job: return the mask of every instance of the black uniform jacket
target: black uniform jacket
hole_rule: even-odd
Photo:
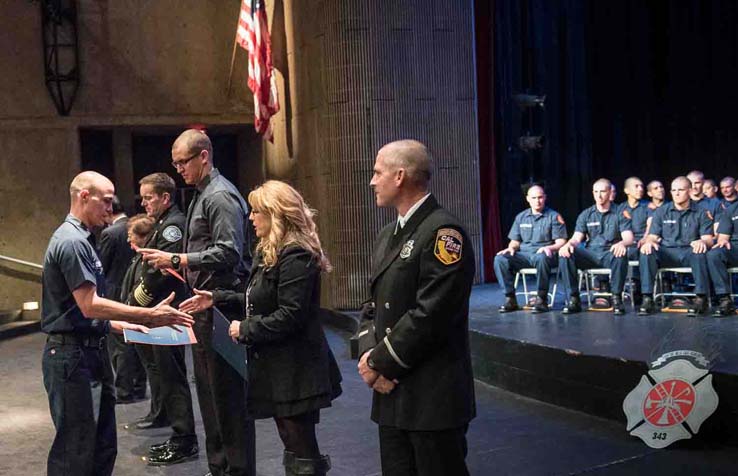
[[[120,302],[121,289],[124,276],[135,253],[131,248],[127,240],[127,227],[128,217],[123,217],[102,231],[100,235],[99,246],[99,255],[105,275],[106,281],[106,293],[112,299]]]
[[[468,423],[475,415],[474,389],[469,346],[468,323],[469,298],[475,272],[473,249],[459,221],[439,206],[434,197],[430,195],[395,236],[396,222],[385,227],[377,238],[373,254],[370,302],[364,306],[359,336],[360,355],[372,348],[371,360],[375,369],[386,378],[396,379],[400,382],[388,396],[374,392],[372,419],[379,424],[414,431],[425,431],[458,428]]]
[[[276,266],[266,267],[262,262],[260,253],[256,255],[248,284],[250,288],[248,303],[249,310],[245,309],[244,294],[226,290],[213,291],[214,304],[225,311],[237,306],[244,315],[240,329],[240,341],[248,345],[249,399],[288,402],[328,394],[333,398],[341,393],[340,385],[341,377],[334,357],[329,347],[319,320],[320,294],[320,269],[317,259],[307,250],[294,246],[288,246],[279,253]]]
[[[127,297],[126,302],[131,305],[145,307],[153,307],[168,296],[171,292],[175,292],[175,298],[171,305],[175,307],[188,296],[188,290],[184,283],[172,275],[150,266],[143,261],[140,278],[136,277],[137,282],[132,285],[131,292]],[[180,253],[184,250],[183,239],[185,223],[185,216],[174,204],[158,218],[151,236],[144,247],[156,249],[172,253]]]

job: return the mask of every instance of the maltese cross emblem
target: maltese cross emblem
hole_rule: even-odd
[[[697,434],[702,423],[714,412],[718,405],[718,396],[712,385],[712,375],[705,369],[696,367],[691,361],[684,358],[677,358],[658,368],[651,370],[641,378],[640,382],[626,397],[623,403],[623,409],[627,419],[627,430],[631,435],[639,437],[651,448],[663,448],[681,439],[688,439]]]

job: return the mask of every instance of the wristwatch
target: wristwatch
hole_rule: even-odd
[[[375,368],[375,363],[371,356],[370,355],[367,359],[367,365],[370,369],[374,370]]]
[[[177,254],[173,254],[171,258],[171,263],[172,267],[174,270],[178,270],[180,266],[181,260],[180,256]]]

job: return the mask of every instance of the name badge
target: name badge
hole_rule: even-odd
[[[593,227],[600,226],[601,224],[599,221],[597,222],[588,222],[587,225],[589,227]]]

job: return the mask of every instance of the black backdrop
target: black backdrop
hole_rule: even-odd
[[[480,133],[495,138],[489,150],[480,147],[481,170],[496,170],[498,197],[483,196],[484,205],[498,211],[503,240],[516,213],[525,206],[520,185],[532,179],[545,182],[551,206],[561,211],[571,228],[578,212],[591,204],[591,183],[601,175],[615,181],[619,190],[618,201],[623,201],[622,182],[630,175],[639,175],[645,182],[658,178],[668,187],[671,179],[697,167],[716,180],[726,175],[738,176],[738,2],[733,0],[654,1],[638,0],[496,0],[491,4],[476,2],[478,68],[492,70],[491,81],[479,82]],[[518,137],[529,132],[547,137],[543,150],[530,156],[518,150]],[[512,98],[519,93],[546,95],[545,109],[521,110]],[[488,212],[484,232],[494,236],[494,214]],[[488,248],[498,248],[504,244],[487,242]],[[482,173],[482,182],[496,178]],[[486,248],[486,256],[493,256],[495,250]]]

